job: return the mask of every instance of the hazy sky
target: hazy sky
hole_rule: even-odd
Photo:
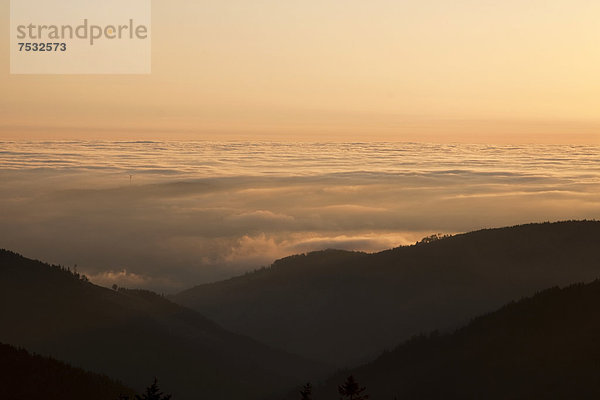
[[[368,140],[372,139],[403,140],[495,142],[600,142],[600,31],[599,27],[600,3],[596,0],[373,0],[369,1],[347,0],[236,0],[210,1],[175,0],[153,2],[153,74],[145,76],[9,76],[8,28],[0,30],[0,138],[240,138]],[[9,0],[1,0],[1,26],[8,26]]]

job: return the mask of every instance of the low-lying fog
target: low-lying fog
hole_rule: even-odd
[[[450,233],[537,221],[571,219],[596,219],[600,217],[600,148],[587,146],[542,146],[434,145],[395,143],[298,144],[183,142],[0,142],[0,246],[44,261],[77,267],[97,284],[147,288],[169,293],[198,284],[232,276],[266,265],[286,255],[328,248],[375,251],[410,243],[432,233]]]

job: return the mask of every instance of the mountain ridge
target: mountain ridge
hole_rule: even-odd
[[[291,384],[304,374],[314,375],[326,369],[322,365],[272,348],[249,338],[227,331],[209,319],[149,291],[121,289],[117,291],[97,286],[74,274],[58,267],[31,260],[12,252],[0,250],[0,320],[4,321],[0,328],[0,341],[25,348],[36,353],[53,357],[94,372],[105,373],[126,383],[140,392],[154,376],[159,377],[162,387],[179,400],[194,398],[200,393],[216,399],[226,399],[240,396],[250,399],[258,399],[272,394]]]
[[[590,281],[600,276],[600,256],[592,251],[600,236],[600,221],[564,221],[553,223],[539,223],[481,230],[371,254],[330,250],[288,257],[274,262],[271,267],[224,281],[197,286],[170,297],[173,301],[201,312],[228,329],[269,343],[281,349],[342,367],[366,362],[380,352],[419,332],[437,329],[453,329],[473,317],[533,291],[579,281]],[[354,320],[362,321],[362,330],[353,330]],[[312,339],[317,336],[323,340],[319,343]],[[349,351],[355,348],[364,349],[355,353]]]
[[[381,355],[373,361],[357,368],[337,373],[314,389],[314,398],[329,398],[337,396],[337,386],[349,375],[354,375],[372,398],[467,399],[530,399],[595,398],[600,395],[600,298],[600,279],[588,284],[578,283],[563,288],[553,287],[505,305],[497,310],[474,318],[466,325],[449,334],[430,333],[418,335]],[[291,400],[298,396],[290,394],[287,398]]]

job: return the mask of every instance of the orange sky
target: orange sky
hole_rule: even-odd
[[[598,25],[600,2],[583,0],[473,1],[422,0],[396,1],[387,0],[255,1],[242,0],[214,2],[177,0],[153,2],[153,73],[148,76],[29,76],[9,75],[8,30],[0,32],[0,138],[20,139],[47,138],[117,139],[122,138],[324,140],[383,140],[493,142],[600,143],[600,31]],[[0,15],[3,27],[8,25],[9,0],[1,0]]]

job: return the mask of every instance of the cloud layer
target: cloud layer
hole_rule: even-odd
[[[24,165],[1,169],[0,208],[0,246],[48,261],[70,266],[75,264],[95,282],[109,286],[113,283],[129,287],[142,287],[171,292],[203,282],[217,280],[267,265],[277,258],[296,253],[328,248],[375,251],[410,243],[432,233],[453,233],[488,227],[549,220],[595,218],[600,217],[600,180],[589,158],[573,156],[561,165],[548,166],[542,158],[549,158],[541,151],[535,157],[521,150],[499,149],[513,157],[522,156],[521,168],[503,168],[490,157],[486,159],[493,167],[482,167],[485,157],[469,161],[469,153],[454,149],[456,164],[439,165],[433,157],[437,153],[423,149],[421,165],[399,165],[395,170],[375,168],[366,156],[360,164],[357,154],[349,153],[350,163],[338,160],[345,150],[339,148],[329,159],[333,166],[318,173],[314,162],[306,161],[307,168],[302,169],[302,157],[309,158],[306,150],[285,156],[297,168],[284,175],[285,166],[263,161],[260,168],[268,173],[247,175],[214,173],[205,178],[168,165],[140,164],[130,185],[128,170],[112,165],[121,161],[118,154],[108,154],[106,160],[81,167],[51,167],[51,162],[35,160],[35,167]],[[223,168],[231,171],[245,162],[238,155],[228,160],[222,157]],[[380,158],[389,157],[389,153],[378,151]],[[397,156],[387,164],[404,161]],[[453,158],[447,154],[438,154],[438,158]],[[324,154],[320,162],[326,164],[328,160]],[[163,171],[149,173],[143,168]]]

